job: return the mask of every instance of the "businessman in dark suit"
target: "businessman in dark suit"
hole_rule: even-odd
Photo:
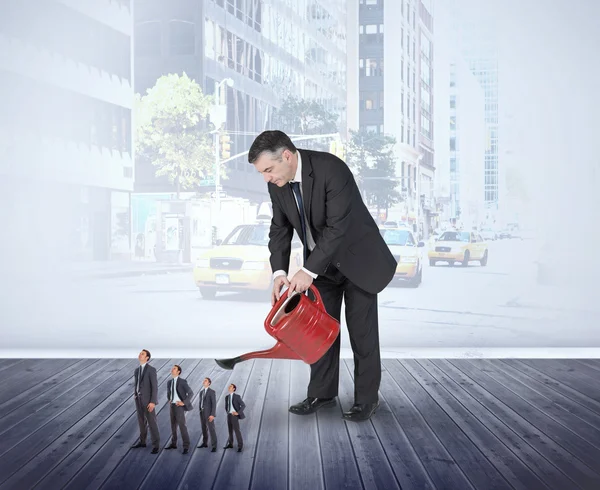
[[[210,386],[212,382],[210,378],[206,377],[203,382],[203,387],[200,393],[200,399],[199,403],[200,407],[200,417],[203,437],[202,444],[197,447],[200,448],[204,448],[208,447],[208,434],[210,431],[211,451],[216,453],[217,439],[214,421],[216,414],[216,395],[214,390]]]
[[[193,392],[185,379],[180,377],[182,371],[180,365],[173,365],[171,372],[172,378],[167,383],[167,397],[169,402],[172,437],[171,445],[165,449],[177,449],[177,427],[180,430],[183,442],[183,454],[189,454],[190,440],[186,424],[185,413],[193,408],[191,401],[193,396]]]
[[[289,287],[288,293],[306,291],[313,283],[321,295],[328,314],[340,321],[342,298],[346,305],[346,319],[354,356],[354,406],[342,415],[346,420],[357,421],[369,419],[378,407],[378,393],[381,376],[380,352],[378,328],[377,296],[392,280],[397,264],[369,211],[363,202],[351,171],[341,159],[329,153],[297,149],[288,136],[280,131],[265,131],[256,138],[249,151],[248,159],[263,176],[268,185],[273,211],[269,240],[270,258],[274,281],[271,300],[273,305],[279,298],[284,285]],[[305,400],[289,408],[291,413],[305,415],[327,406],[334,406],[338,393],[340,337],[322,358],[311,366],[310,380]],[[292,239],[295,229],[304,244],[304,266],[291,280],[287,279]]]
[[[245,405],[240,395],[235,393],[237,388],[235,384],[230,384],[228,389],[229,393],[225,399],[225,408],[227,415],[227,420],[229,436],[227,445],[223,448],[226,449],[233,448],[233,432],[235,432],[238,445],[238,452],[242,452],[243,446],[243,440],[240,429],[239,420],[246,418],[244,414]]]
[[[140,365],[134,372],[134,395],[140,432],[140,437],[139,442],[133,445],[132,448],[146,447],[147,429],[149,426],[153,448],[152,454],[159,453],[160,441],[159,431],[156,418],[156,412],[155,408],[157,403],[158,390],[157,375],[156,369],[149,364],[151,357],[149,350],[143,349],[138,356]]]

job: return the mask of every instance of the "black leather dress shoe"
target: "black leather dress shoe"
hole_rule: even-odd
[[[242,452],[242,448],[240,448],[242,447],[238,448],[237,452],[240,453]]]
[[[354,404],[350,410],[343,413],[343,418],[346,420],[358,422],[359,421],[365,421],[369,419],[375,412],[379,405],[379,401],[375,403],[365,404]]]
[[[234,447],[230,444],[227,444],[227,445],[222,448],[225,449],[229,449]]]
[[[172,444],[168,446],[164,449],[168,450],[173,449],[177,449],[177,445],[173,444]]]
[[[159,453],[159,449],[157,448],[153,448],[151,452],[151,454],[157,454]]]
[[[216,450],[216,447],[214,447],[211,449],[211,453],[212,451],[213,453],[216,452],[217,448]]]
[[[207,444],[202,444],[198,446],[196,447],[198,448],[206,448],[208,447]]]
[[[187,448],[183,449],[182,455],[183,454],[187,454],[189,453],[189,449]]]
[[[289,412],[299,415],[306,415],[311,414],[322,408],[335,406],[336,402],[335,398],[318,398],[308,397],[303,401],[297,404],[293,405],[289,408]]]
[[[131,446],[132,449],[139,448],[145,448],[146,446],[146,444],[143,444],[138,442],[138,443],[135,444]]]

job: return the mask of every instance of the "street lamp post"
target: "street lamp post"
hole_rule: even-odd
[[[214,138],[215,150],[215,195],[217,212],[220,216],[220,169],[219,146],[219,139],[221,127],[226,123],[226,97],[224,104],[219,104],[220,100],[220,95],[219,90],[225,82],[230,88],[235,84],[232,78],[227,78],[215,84],[214,95],[215,103],[210,110],[210,115],[211,121],[215,126]]]

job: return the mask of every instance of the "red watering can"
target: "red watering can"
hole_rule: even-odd
[[[334,343],[340,332],[340,323],[326,312],[320,295],[316,287],[311,285],[310,289],[315,297],[315,301],[310,300],[306,294],[295,293],[289,296],[285,292],[273,307],[264,323],[265,330],[278,341],[272,349],[252,352],[233,358],[216,360],[217,364],[222,368],[231,370],[237,363],[251,359],[261,358],[301,360],[308,364],[312,364],[319,360]]]

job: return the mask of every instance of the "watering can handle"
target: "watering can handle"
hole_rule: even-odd
[[[273,319],[282,306],[284,302],[288,299],[287,291],[286,290],[272,308],[269,314],[265,320],[265,326],[268,332],[272,329],[271,323]],[[318,290],[313,284],[309,288],[313,293],[315,297],[315,302],[316,306],[325,311],[325,308],[322,299]],[[294,294],[300,294],[299,292]]]

